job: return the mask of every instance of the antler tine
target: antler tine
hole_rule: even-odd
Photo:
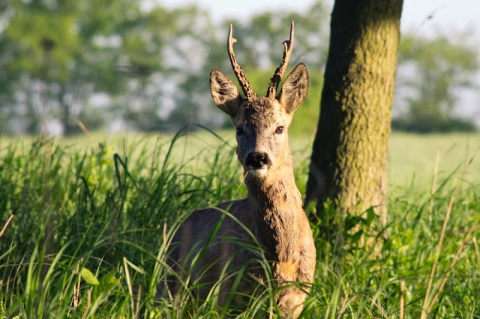
[[[275,98],[276,92],[279,84],[287,68],[291,55],[293,49],[294,39],[294,21],[291,22],[290,36],[289,40],[285,40],[283,43],[284,49],[282,61],[280,65],[276,70],[272,78],[267,91],[267,97],[271,98]]]
[[[241,68],[237,62],[233,49],[233,44],[238,41],[232,37],[232,23],[230,25],[228,40],[227,44],[230,61],[234,72],[238,80],[247,99],[250,100],[255,97],[255,93],[246,76]]]

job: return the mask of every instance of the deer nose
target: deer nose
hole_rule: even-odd
[[[255,152],[247,155],[246,161],[245,163],[246,167],[249,167],[257,169],[261,168],[265,166],[269,166],[270,164],[270,160],[268,154],[264,153]]]

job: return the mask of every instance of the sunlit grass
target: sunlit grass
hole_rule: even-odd
[[[464,177],[466,183],[478,183],[480,180],[480,134],[476,133],[468,134],[444,134],[420,135],[401,133],[394,133],[391,137],[389,155],[389,175],[391,184],[396,185],[406,185],[412,183],[417,188],[421,187],[424,189],[431,186],[437,160],[438,160],[437,172],[436,174],[438,179],[444,179],[454,172],[460,172],[467,164],[469,165],[468,172]]]
[[[248,318],[263,316],[274,309],[271,303],[273,292],[268,289],[250,301],[247,310],[219,306],[215,294],[200,306],[187,291],[183,296],[180,308],[175,308],[172,299],[157,297],[157,287],[169,272],[165,264],[168,239],[181,219],[195,208],[211,206],[223,201],[245,195],[240,166],[235,155],[234,133],[228,130],[213,134],[205,130],[186,135],[127,134],[112,136],[104,134],[63,139],[5,138],[0,139],[0,229],[13,214],[0,240],[0,316],[9,318],[66,317],[129,318],[152,317],[157,318],[193,317],[222,318],[226,316]],[[390,191],[388,237],[377,236],[381,248],[375,254],[359,245],[355,236],[348,237],[349,249],[342,257],[334,255],[328,243],[321,239],[320,228],[312,217],[312,229],[315,235],[318,254],[315,280],[302,318],[398,318],[402,312],[406,318],[420,318],[423,308],[434,318],[476,318],[480,316],[480,251],[477,240],[480,236],[479,159],[475,154],[480,144],[478,135],[448,135],[420,136],[393,134],[390,149]],[[293,137],[290,141],[300,190],[304,191],[311,140]],[[382,230],[374,229],[369,218],[355,221],[358,228],[378,235]],[[439,156],[435,184],[432,188],[437,152]]]

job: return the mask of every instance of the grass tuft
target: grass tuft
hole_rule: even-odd
[[[204,303],[199,303],[187,287],[179,301],[168,295],[158,298],[158,289],[171,273],[165,262],[168,246],[179,223],[194,209],[245,196],[241,172],[231,141],[207,130],[191,135],[185,129],[174,136],[131,136],[119,142],[105,141],[94,146],[75,139],[63,141],[46,139],[12,140],[0,145],[0,317],[125,318],[257,318],[276,313],[273,298],[275,291],[268,279],[258,287],[254,298],[247,298],[247,310],[236,307],[233,294],[223,307],[219,306],[217,285]],[[480,251],[478,241],[480,234],[480,207],[479,188],[475,160],[469,166],[456,163],[447,170],[442,167],[442,152],[439,157],[432,157],[431,187],[416,187],[414,178],[392,185],[389,199],[389,224],[384,230],[375,228],[374,216],[368,210],[360,217],[348,216],[336,217],[345,230],[346,248],[340,251],[322,236],[322,224],[312,224],[318,252],[315,281],[301,318],[480,318]],[[294,149],[297,182],[301,191],[305,188],[309,143],[301,140]],[[370,234],[381,248],[374,252],[360,243],[361,234]],[[336,215],[333,205],[324,211]],[[317,212],[310,210],[309,214],[314,221]],[[226,276],[242,276],[241,272]]]

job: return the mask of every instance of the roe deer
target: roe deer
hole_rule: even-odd
[[[195,210],[182,224],[174,236],[168,262],[180,275],[190,272],[190,282],[202,283],[205,288],[197,290],[198,298],[205,298],[213,286],[222,276],[223,269],[235,269],[246,268],[245,277],[261,282],[266,279],[265,271],[259,264],[251,261],[259,257],[245,246],[259,244],[270,267],[276,289],[275,300],[283,318],[297,318],[301,312],[313,278],[316,260],[316,251],[308,219],[302,207],[302,200],[294,179],[292,158],[288,143],[288,129],[294,112],[305,99],[308,92],[308,73],[304,64],[297,65],[284,82],[280,94],[275,93],[287,67],[293,47],[294,25],[292,21],[289,41],[285,41],[282,61],[271,79],[266,97],[257,97],[236,60],[233,50],[234,39],[231,25],[228,38],[228,51],[233,69],[246,97],[242,97],[233,82],[217,69],[212,70],[210,76],[211,94],[216,105],[229,116],[236,127],[237,155],[245,171],[245,182],[248,192],[248,198],[223,203],[214,208]],[[222,282],[219,292],[220,303],[234,289],[244,294],[251,294],[256,286],[246,278],[240,285],[233,286],[233,280]],[[179,293],[179,282],[170,283],[170,290],[175,294]],[[303,286],[291,284],[297,282],[304,283]]]

